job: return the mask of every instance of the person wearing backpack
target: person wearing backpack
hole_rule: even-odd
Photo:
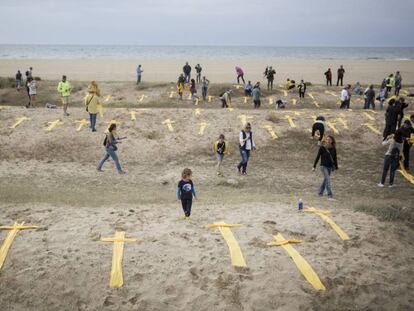
[[[336,144],[335,140],[333,136],[327,136],[327,138],[323,141],[323,145],[319,149],[318,153],[314,162],[313,169],[311,170],[315,171],[317,163],[318,163],[319,159],[321,160],[320,164],[320,168],[323,175],[323,181],[319,189],[318,195],[322,197],[324,192],[326,188],[328,200],[333,200],[333,196],[330,177],[331,173],[335,170],[338,170],[337,156],[336,149]]]
[[[106,133],[105,132],[106,136],[103,143],[105,150],[106,151],[104,155],[101,159],[97,167],[98,172],[103,172],[102,167],[105,162],[111,157],[113,160],[117,169],[119,174],[125,174],[125,171],[122,170],[116,151],[117,151],[117,144],[122,143],[120,142],[121,138],[117,137],[116,136],[116,125],[115,123],[111,123]]]
[[[382,143],[383,146],[388,146],[387,152],[385,153],[383,169],[381,180],[378,186],[380,187],[384,187],[384,184],[389,170],[390,172],[389,183],[389,187],[394,187],[394,179],[396,170],[399,166],[400,154],[403,148],[403,140],[402,131],[398,130],[393,134],[389,135]]]
[[[89,93],[85,100],[86,111],[89,113],[90,119],[90,127],[92,131],[92,132],[96,132],[96,127],[97,115],[99,111],[101,104],[99,100],[99,96],[97,92],[98,89],[96,83],[95,84],[91,84],[88,88]]]
[[[253,138],[253,134],[251,130],[251,125],[250,123],[246,123],[244,130],[240,130],[239,141],[239,147],[241,158],[241,160],[237,167],[238,174],[247,175],[247,167],[250,156],[250,152],[253,150],[256,150],[255,144]]]

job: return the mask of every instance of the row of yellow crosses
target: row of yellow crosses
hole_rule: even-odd
[[[280,232],[277,235],[273,236],[274,240],[266,245],[270,247],[275,246],[280,246],[284,248],[305,278],[316,290],[324,290],[326,289],[316,273],[306,260],[295,250],[292,244],[301,243],[304,241],[291,239],[285,239]],[[114,237],[100,239],[103,242],[109,242],[113,243],[113,250],[112,263],[109,286],[112,288],[117,288],[122,287],[124,283],[123,278],[123,273],[122,264],[124,248],[124,243],[129,242],[138,242],[133,238],[125,238],[125,232],[117,231]],[[237,267],[247,267],[247,265],[239,245],[230,228],[243,226],[240,224],[228,224],[223,221],[213,223],[207,226],[207,228],[218,228],[228,246],[230,254],[231,262],[232,266]],[[36,229],[38,226],[27,225],[23,222],[19,223],[15,222],[13,226],[0,226],[0,230],[7,230],[9,231],[0,249],[0,271],[3,266],[9,250],[18,232],[22,230]],[[344,241],[349,240],[349,236],[329,217],[330,211],[317,210],[311,207],[304,210],[305,213],[311,213],[320,216],[322,220],[329,224],[332,228],[339,236]]]

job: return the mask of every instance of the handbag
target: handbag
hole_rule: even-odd
[[[88,102],[87,101],[86,108],[87,113],[89,111],[88,108],[89,105],[94,96],[93,94],[92,96]]]

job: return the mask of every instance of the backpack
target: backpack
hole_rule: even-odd
[[[106,134],[103,142],[103,146],[105,146],[106,148],[107,142],[107,136]]]

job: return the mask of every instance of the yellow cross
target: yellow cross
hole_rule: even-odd
[[[219,229],[229,248],[232,265],[238,267],[245,267],[247,266],[242,253],[239,245],[232,232],[230,228],[243,226],[239,224],[227,224],[223,221],[219,222],[212,224],[208,225],[207,228],[217,228]]]
[[[106,122],[105,123],[109,125],[113,124],[117,124],[117,125],[121,123],[121,122],[114,119],[111,120]]]
[[[330,91],[327,91],[326,89],[325,93],[331,95],[335,97],[340,97],[338,95]]]
[[[199,135],[203,135],[204,133],[205,128],[210,124],[206,122],[201,122],[200,124],[199,122],[200,128],[200,129],[198,133]]]
[[[191,100],[192,99],[192,95],[193,94],[189,93],[188,98],[188,100]]]
[[[308,96],[314,100],[315,100],[315,99],[312,93],[308,93]]]
[[[64,122],[59,119],[58,119],[54,121],[51,121],[47,122],[48,125],[45,130],[47,131],[51,131],[54,128],[60,125],[64,124]]]
[[[284,96],[287,97],[288,96],[288,92],[286,90],[282,91],[284,92]]]
[[[254,118],[253,116],[249,116],[242,114],[244,115],[239,115],[238,117],[243,125],[245,125],[246,124],[248,119],[250,119]]]
[[[320,108],[320,106],[318,102],[314,100],[313,103],[317,108]]]
[[[260,127],[266,129],[271,136],[273,140],[277,139],[278,137],[276,133],[274,132],[273,127],[272,125],[264,125]]]
[[[292,105],[296,105],[297,101],[296,99],[292,99]]]
[[[16,122],[11,126],[8,128],[14,129],[18,126],[25,121],[30,120],[30,118],[23,116],[24,117],[16,118]]]
[[[195,115],[197,116],[201,115],[201,114],[204,110],[205,109],[196,108],[195,111]]]
[[[226,109],[230,112],[234,111],[234,108],[230,107],[229,107]]]
[[[381,132],[377,129],[371,124],[367,123],[363,124],[361,124],[365,126],[375,133],[379,135],[381,135]]]
[[[339,132],[337,129],[336,130],[335,123],[329,122],[328,120],[327,125],[335,134],[339,134]]]
[[[113,288],[119,288],[123,286],[122,260],[123,256],[124,244],[126,242],[136,242],[136,239],[129,238],[125,238],[125,232],[116,231],[115,237],[111,238],[102,238],[101,241],[104,242],[114,242],[113,249],[111,275],[109,287]]]
[[[363,112],[363,113],[369,120],[374,121],[375,119],[375,118],[371,116],[371,115],[366,112]]]
[[[208,96],[208,102],[210,103],[214,97],[215,96]]]
[[[143,94],[142,94],[138,100],[137,98],[138,102],[143,102],[144,99],[148,97],[147,95]]]
[[[175,91],[171,91],[169,97],[169,98],[173,98],[173,97],[176,92]]]
[[[247,104],[248,97],[246,95],[244,98],[244,104]]]
[[[193,103],[197,106],[199,103],[199,99],[198,96],[195,100],[195,103]]]
[[[400,161],[400,169],[398,170],[403,176],[408,181],[412,184],[414,185],[414,176],[408,173],[406,170],[402,161]]]
[[[335,120],[337,121],[342,124],[342,126],[345,128],[343,129],[347,129],[349,128],[347,122],[344,118],[340,117]]]
[[[108,95],[106,96],[104,101],[107,102],[112,98],[112,95]]]
[[[80,132],[83,127],[84,126],[88,124],[88,121],[85,119],[80,119],[82,120],[78,120],[74,122],[79,124],[76,130],[76,131]]]
[[[287,115],[284,117],[288,120],[290,127],[295,128],[296,128],[296,124],[292,121],[294,120],[291,116]]]
[[[273,104],[273,99],[271,98],[268,99],[268,104],[271,105]]]
[[[330,225],[335,232],[340,236],[342,240],[348,240],[350,239],[348,235],[331,219],[327,216],[327,215],[331,213],[330,211],[316,210],[316,209],[312,207],[308,207],[310,208],[304,209],[304,212],[317,214],[323,220]]]
[[[167,126],[168,130],[171,132],[175,131],[174,130],[173,126],[171,125],[175,123],[176,122],[169,119],[167,119],[163,121],[162,124]]]

